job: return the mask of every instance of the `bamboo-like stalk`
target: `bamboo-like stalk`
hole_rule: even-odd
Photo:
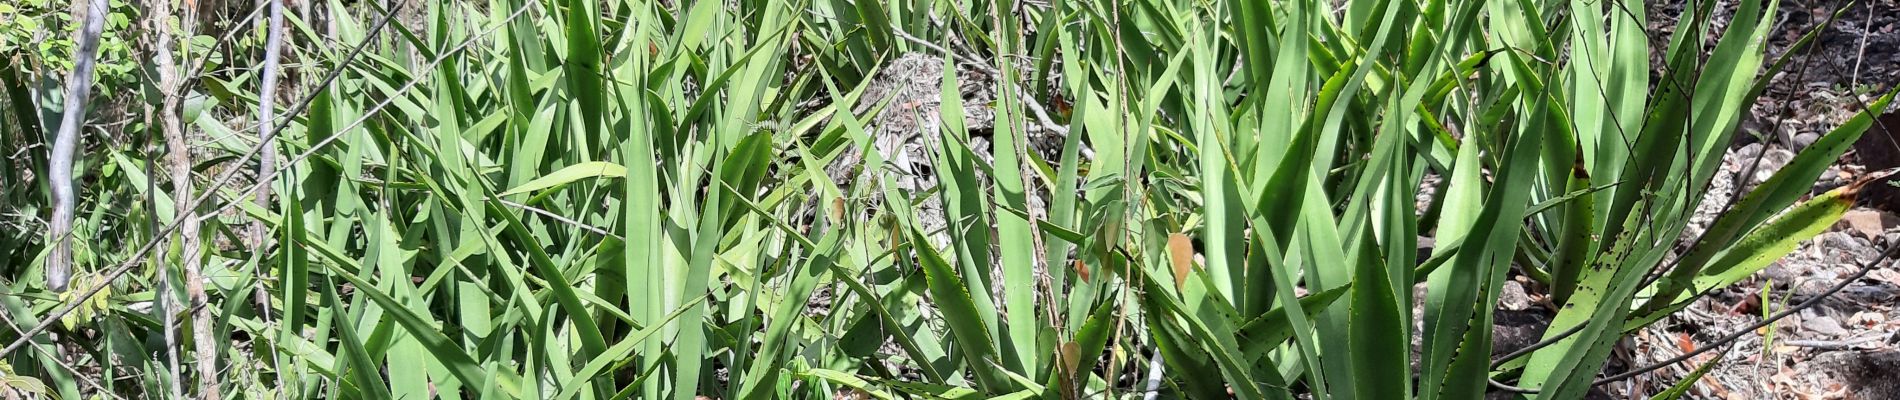
[[[78,10],[83,26],[75,35],[78,44],[74,51],[74,67],[66,82],[63,117],[49,158],[48,180],[54,206],[49,228],[49,242],[52,246],[52,252],[47,258],[44,272],[48,289],[62,293],[70,281],[72,269],[71,232],[73,223],[76,192],[73,187],[72,167],[78,147],[80,131],[84,121],[93,78],[100,37],[103,30],[107,3],[103,0],[88,0],[87,6]]]

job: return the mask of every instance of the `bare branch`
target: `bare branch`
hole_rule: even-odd
[[[1789,346],[1811,348],[1823,350],[1843,350],[1853,348],[1863,344],[1871,343],[1894,338],[1900,338],[1900,336],[1892,333],[1881,335],[1874,335],[1842,340],[1790,340],[1781,342]]]

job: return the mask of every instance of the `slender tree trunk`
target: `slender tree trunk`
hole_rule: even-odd
[[[273,183],[277,155],[274,107],[278,78],[278,69],[280,61],[280,51],[283,44],[283,0],[269,0],[269,21],[258,108],[258,132],[263,149],[256,178],[259,183],[255,190],[255,203],[261,209],[271,209]],[[269,230],[262,220],[253,220],[249,228],[247,244],[254,253],[261,254],[267,250],[270,244]],[[254,288],[254,301],[259,307],[260,313],[267,322],[270,317],[269,296],[263,281],[268,274],[261,261],[256,270],[257,282]]]
[[[93,76],[99,40],[104,24],[104,15],[108,9],[106,0],[89,0],[81,11],[82,28],[76,35],[77,46],[74,56],[74,67],[66,82],[63,117],[49,159],[48,181],[54,205],[48,238],[53,250],[47,259],[44,272],[48,289],[62,293],[66,288],[72,273],[71,230],[73,225],[76,192],[73,187],[72,171],[73,161],[78,145],[80,132],[85,121],[86,108]]]
[[[201,223],[193,206],[193,196],[191,173],[191,151],[180,115],[184,77],[179,75],[179,65],[173,61],[172,47],[176,40],[168,22],[172,13],[170,1],[160,1],[161,5],[149,11],[155,21],[158,39],[154,58],[160,79],[159,90],[162,96],[161,125],[170,151],[167,158],[170,169],[177,216],[180,220],[179,238],[184,268],[184,284],[191,314],[195,349],[195,358],[200,386],[199,399],[220,400],[219,380],[220,372],[216,365],[217,345],[213,340],[210,313],[201,270],[202,248],[200,241]],[[184,36],[190,34],[195,17],[188,8],[187,13],[180,21]]]
[[[157,251],[149,254],[151,265],[156,266],[155,300],[162,324],[166,370],[166,383],[170,399],[183,399],[184,395],[180,363],[178,355],[180,348],[177,338],[176,319],[178,309],[171,286],[171,268],[164,264],[164,256]],[[171,65],[169,49],[170,40],[166,32],[171,11],[166,2],[155,2],[147,14],[145,26],[154,61],[159,63],[161,71]],[[145,161],[146,171],[158,171],[155,160],[162,149],[148,137]],[[146,196],[153,216],[157,216],[156,179],[146,179]],[[169,109],[155,109],[148,100],[145,104],[145,125],[152,126],[158,115],[170,115]],[[152,241],[162,240],[158,231],[158,223],[152,223],[148,231]],[[166,104],[171,90],[160,94],[159,104]],[[164,122],[170,122],[170,117],[166,117]],[[186,199],[174,202],[190,201]],[[170,135],[164,137],[169,141]]]

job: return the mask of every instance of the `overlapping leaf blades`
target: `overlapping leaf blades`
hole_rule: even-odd
[[[267,311],[244,302],[250,282],[214,281],[221,321],[256,341],[220,354],[254,378],[232,389],[306,397],[653,398],[826,398],[849,391],[880,398],[1090,398],[1164,393],[1187,398],[1479,398],[1493,377],[1540,389],[1536,398],[1578,398],[1592,386],[1614,340],[1707,292],[1747,276],[1840,217],[1853,189],[1801,201],[1814,178],[1872,123],[1865,112],[1822,138],[1692,241],[1681,260],[1664,264],[1762,84],[1765,41],[1779,3],[1743,0],[1728,24],[1711,24],[1714,1],[1691,0],[1667,48],[1650,49],[1643,4],[1582,1],[1250,1],[1009,2],[892,0],[616,2],[498,0],[478,3],[426,2],[419,23],[394,26],[400,39],[348,61],[326,44],[364,40],[360,6],[326,4],[339,17],[330,31],[296,30],[315,64],[345,70],[344,79],[303,90],[316,101],[282,133],[289,166],[277,176],[282,202],[211,219],[216,233],[259,219],[280,237],[276,249],[233,249],[209,257],[275,275]],[[1513,268],[1550,286],[1559,302],[1546,346],[1516,363],[1490,360],[1493,304]],[[885,109],[932,113],[925,154],[936,189],[900,191],[891,155],[870,151],[849,182],[825,170],[848,147],[873,148]],[[937,96],[854,108],[890,59],[917,51],[943,63]],[[95,211],[115,195],[153,195],[126,148],[104,163]],[[116,341],[158,336],[151,315],[119,308],[97,325]],[[994,102],[965,98],[962,64],[987,72]],[[149,238],[95,214],[79,234]],[[947,232],[928,231],[919,208],[941,201]],[[1446,178],[1424,210],[1415,199],[1428,173]],[[129,224],[170,223],[162,203]],[[1651,88],[1649,54],[1662,54],[1667,65]],[[231,132],[220,118],[197,118],[200,130]],[[1030,134],[1067,130],[1053,150]],[[216,76],[212,102],[241,84]],[[1418,259],[1420,236],[1436,239],[1428,261]],[[994,115],[990,129],[966,122],[966,116]],[[212,152],[243,152],[242,143],[218,143]],[[9,100],[32,90],[8,80]],[[1891,92],[1869,106],[1884,111]]]

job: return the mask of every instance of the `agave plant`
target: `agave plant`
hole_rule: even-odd
[[[184,179],[208,183],[205,195],[157,190],[153,150],[134,140],[91,137],[81,156],[72,289],[56,296],[36,278],[53,237],[0,235],[0,258],[11,272],[5,366],[63,398],[233,393],[246,397],[347,398],[1221,398],[1472,399],[1506,387],[1523,397],[1575,399],[1613,378],[1602,371],[1617,340],[1759,270],[1840,219],[1859,184],[1808,198],[1814,180],[1890,106],[1888,91],[1693,233],[1684,235],[1746,113],[1791,58],[1765,54],[1778,2],[1689,0],[1668,39],[1651,38],[1644,3],[1585,1],[1167,1],[808,0],[719,2],[498,0],[479,2],[319,3],[283,17],[284,51],[294,73],[277,80],[269,65],[219,64],[267,41],[180,40],[161,66],[186,71],[178,99],[146,98],[156,117],[182,117],[199,154]],[[1538,346],[1494,359],[1492,329],[1500,291],[1513,275],[1537,281],[1556,307]],[[49,92],[7,71],[5,139],[29,149],[45,142],[39,109]],[[205,317],[172,305],[186,265],[204,265]],[[206,255],[164,244],[182,222],[199,220]],[[9,188],[44,177],[44,162],[7,160]],[[0,189],[0,198],[36,214],[45,201],[31,189]],[[273,114],[267,85],[281,81],[287,112]],[[173,317],[206,322],[186,335],[170,329]],[[253,222],[274,240],[239,240]],[[253,176],[254,154],[282,154]],[[126,137],[155,137],[160,130],[144,123]],[[215,371],[177,359],[212,360]]]

